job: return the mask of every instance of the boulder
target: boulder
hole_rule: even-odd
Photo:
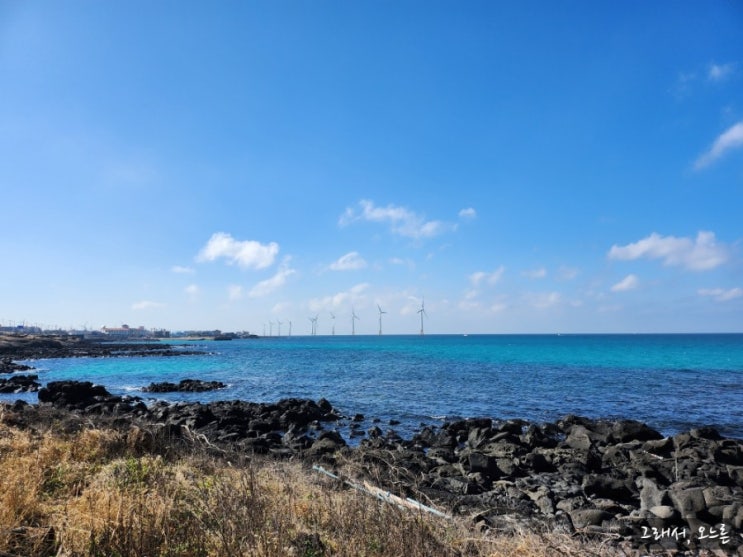
[[[37,381],[38,377],[37,375],[14,375],[6,379],[4,378],[0,378],[0,393],[5,394],[16,394],[26,392],[37,392],[41,384]]]
[[[88,381],[56,381],[49,383],[44,387],[39,390],[38,395],[39,402],[52,404],[53,406],[77,409],[83,409],[88,406],[100,401],[115,398],[102,385],[95,385]]]
[[[9,373],[7,374],[18,372],[29,371],[33,369],[31,366],[20,364],[15,363],[10,359],[4,359],[0,361],[0,373]]]
[[[170,382],[166,382],[152,383],[148,386],[141,389],[145,392],[156,393],[179,392],[202,392],[224,388],[227,386],[223,383],[218,381],[205,381],[194,379],[183,379],[177,384]]]
[[[589,526],[596,526],[600,525],[605,521],[612,519],[614,517],[609,513],[600,509],[590,508],[580,508],[569,512],[572,523],[575,529],[583,529]]]

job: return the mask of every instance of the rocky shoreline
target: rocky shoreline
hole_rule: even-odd
[[[176,349],[175,345],[162,343],[158,341],[142,342],[105,342],[72,336],[60,336],[0,334],[0,373],[8,373],[19,370],[13,367],[21,364],[14,364],[12,360],[29,360],[55,358],[86,357],[101,357],[124,356],[128,357],[147,356],[176,356],[200,354],[204,351]]]
[[[91,423],[129,429],[141,435],[166,436],[171,443],[200,439],[215,451],[257,454],[275,458],[294,458],[329,469],[343,477],[363,478],[394,494],[426,502],[452,514],[465,515],[486,528],[507,532],[525,528],[563,531],[579,536],[599,537],[634,554],[677,552],[694,556],[703,550],[743,556],[743,441],[723,438],[713,428],[699,428],[667,438],[642,423],[630,420],[605,421],[569,416],[555,423],[537,424],[516,420],[498,421],[487,418],[459,420],[438,427],[424,426],[408,440],[375,425],[360,434],[358,425],[364,416],[343,416],[326,400],[285,399],[272,404],[235,401],[172,403],[160,401],[148,406],[140,398],[111,395],[104,387],[86,382],[65,381],[49,383],[38,391],[38,406],[19,401],[0,407],[4,421],[22,427],[38,427],[51,419],[78,427]],[[353,431],[362,438],[357,447],[349,447],[346,441]]]
[[[16,360],[28,360],[82,357],[136,357],[159,356],[169,357],[200,354],[205,352],[157,342],[104,342],[71,336],[0,334],[0,394],[18,394],[26,392],[37,392],[41,386],[36,374],[18,375],[20,373],[34,370],[32,366],[17,363]],[[189,390],[194,391],[221,388],[214,385],[196,382],[192,384],[176,385],[173,390]],[[167,389],[167,386],[153,384],[154,389]],[[150,392],[169,392],[166,390],[154,390]],[[10,375],[7,378],[1,375]]]
[[[631,420],[598,420],[570,415],[554,423],[540,424],[516,420],[501,421],[485,418],[451,421],[439,427],[423,425],[407,440],[390,428],[382,431],[379,419],[368,420],[360,414],[345,417],[326,400],[287,399],[272,403],[221,401],[208,403],[155,401],[147,404],[139,397],[111,395],[103,386],[77,381],[51,382],[42,387],[36,375],[19,375],[30,368],[12,360],[84,356],[94,357],[160,355],[173,356],[195,353],[156,343],[136,344],[104,344],[74,339],[0,337],[0,373],[13,374],[0,381],[0,390],[12,393],[38,391],[38,405],[20,401],[0,404],[0,419],[22,428],[45,428],[52,422],[71,429],[94,426],[114,427],[171,443],[202,442],[216,452],[299,459],[344,477],[367,480],[397,496],[414,498],[453,514],[468,516],[483,528],[506,532],[525,528],[597,537],[632,554],[734,554],[743,556],[743,440],[724,438],[713,428],[701,427],[668,438],[644,424]],[[196,392],[225,387],[220,383],[186,379],[178,383],[151,384],[146,390],[153,392],[183,390]]]

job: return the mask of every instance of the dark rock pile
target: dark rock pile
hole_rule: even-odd
[[[219,381],[206,381],[190,379],[183,379],[179,383],[163,382],[152,383],[148,386],[143,388],[143,392],[156,393],[179,392],[201,392],[226,388],[225,384]]]
[[[212,443],[260,454],[270,454],[280,457],[290,457],[304,454],[317,456],[334,452],[346,445],[341,435],[333,431],[323,431],[323,422],[335,422],[341,417],[327,400],[285,399],[275,403],[256,403],[241,401],[221,401],[204,404],[197,402],[183,402],[173,403],[158,401],[148,408],[140,398],[112,395],[102,386],[88,382],[68,381],[51,382],[38,393],[39,403],[89,416],[104,416],[167,427],[172,435],[202,435]]]
[[[606,421],[570,416],[557,423],[538,425],[515,420],[497,423],[489,419],[463,420],[446,424],[439,429],[424,428],[408,442],[373,430],[371,438],[363,440],[354,458],[369,472],[396,484],[413,485],[427,496],[476,515],[484,524],[501,529],[524,519],[537,521],[549,527],[585,534],[603,535],[654,550],[702,547],[739,548],[743,531],[743,441],[723,438],[712,428],[701,428],[667,438],[642,423],[629,420]]]
[[[78,412],[82,414],[97,414],[121,416],[130,418],[146,416],[148,407],[137,397],[126,397],[112,395],[102,386],[85,381],[57,381],[49,383],[38,391],[38,403],[49,404],[60,409]]]
[[[7,373],[13,373],[23,371],[28,371],[34,368],[27,365],[15,363],[11,359],[7,358],[0,361],[0,374]]]
[[[16,394],[26,392],[37,392],[41,384],[37,381],[38,377],[37,375],[14,375],[6,379],[4,378],[0,378],[0,394]]]

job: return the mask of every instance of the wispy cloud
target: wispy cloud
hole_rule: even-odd
[[[371,200],[361,200],[356,208],[348,207],[339,219],[339,225],[343,227],[355,222],[361,221],[381,223],[386,223],[390,225],[390,229],[394,234],[415,239],[431,238],[456,229],[456,225],[438,220],[427,220],[409,209],[391,204],[384,207],[376,206]]]
[[[618,260],[659,259],[667,266],[679,266],[694,271],[703,271],[715,268],[727,262],[729,258],[729,250],[723,245],[717,245],[714,233],[707,231],[700,231],[695,240],[687,237],[661,236],[655,233],[634,243],[623,246],[613,245],[607,257]]]
[[[188,267],[176,265],[171,268],[171,272],[178,274],[191,274],[195,273],[195,269]]]
[[[536,269],[528,270],[522,272],[522,275],[528,278],[535,279],[541,279],[547,277],[547,272],[545,268],[541,267]]]
[[[132,310],[139,311],[160,308],[165,307],[165,304],[158,302],[147,300],[144,300],[136,302],[132,305]]]
[[[349,289],[326,296],[309,300],[308,304],[310,311],[316,312],[330,310],[334,310],[342,308],[346,309],[355,302],[361,302],[364,298],[364,292],[370,287],[369,283],[360,283]]]
[[[194,284],[190,284],[184,288],[184,292],[189,296],[190,301],[195,301],[200,293],[200,289],[198,285]]]
[[[715,288],[713,289],[702,289],[698,290],[698,294],[702,296],[712,297],[715,301],[724,302],[732,300],[743,296],[743,288],[734,288],[726,290],[721,288]]]
[[[697,79],[696,73],[692,72],[681,72],[677,77],[676,81],[672,89],[672,91],[677,98],[681,99],[687,96],[690,92],[691,86]]]
[[[718,82],[723,81],[729,77],[734,72],[736,65],[735,63],[717,64],[711,63],[708,69],[707,78],[711,81]]]
[[[287,281],[290,276],[296,273],[296,270],[291,268],[289,265],[290,257],[285,258],[276,274],[270,278],[257,283],[250,291],[248,295],[252,298],[256,298],[263,297],[274,292],[286,284]]]
[[[243,287],[239,285],[228,285],[228,296],[229,300],[234,301],[242,299],[243,295]]]
[[[475,209],[471,207],[465,208],[459,211],[458,215],[460,219],[467,220],[472,220],[477,217],[477,213]]]
[[[410,271],[414,270],[416,266],[414,261],[410,259],[405,259],[397,257],[393,257],[388,260],[390,264],[400,266],[407,266]]]
[[[696,161],[694,166],[697,171],[710,165],[722,157],[729,152],[738,148],[743,147],[743,121],[734,124],[719,136],[717,138],[709,149],[700,156]]]
[[[566,266],[562,266],[558,269],[557,276],[559,280],[569,281],[574,279],[580,274],[580,270],[576,268]]]
[[[496,270],[489,272],[480,271],[473,273],[469,276],[470,283],[475,287],[477,287],[483,284],[494,285],[501,279],[505,271],[505,267],[501,265]]]
[[[213,234],[207,243],[197,256],[197,261],[201,262],[208,261],[214,261],[221,258],[225,259],[229,264],[236,264],[245,268],[262,269],[272,265],[279,250],[279,245],[274,242],[264,244],[251,240],[240,241],[236,240],[228,233],[218,232]]]
[[[611,291],[616,292],[622,292],[632,290],[638,287],[639,283],[639,280],[637,276],[633,274],[629,274],[623,279],[619,282],[615,284],[611,287]]]
[[[343,271],[358,270],[367,267],[367,262],[362,258],[358,252],[354,251],[344,255],[330,265],[329,268],[335,271]]]
[[[527,294],[527,300],[535,309],[548,309],[557,305],[563,301],[562,295],[558,292],[533,293]]]

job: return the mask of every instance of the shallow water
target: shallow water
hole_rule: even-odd
[[[666,435],[701,425],[713,425],[726,435],[743,438],[743,334],[719,335],[524,335],[334,336],[276,337],[233,341],[189,343],[188,348],[202,347],[206,353],[202,356],[127,358],[84,358],[32,361],[41,382],[64,379],[86,380],[105,385],[112,393],[152,397],[139,390],[151,382],[192,378],[223,381],[229,388],[207,393],[176,393],[156,396],[166,400],[197,400],[240,399],[263,402],[289,397],[326,398],[342,412],[402,422],[396,429],[405,436],[424,423],[438,423],[445,418],[483,416],[498,418],[521,418],[538,422],[553,421],[569,413],[594,417],[641,419]],[[0,400],[22,398],[34,403],[35,395],[0,395]]]

